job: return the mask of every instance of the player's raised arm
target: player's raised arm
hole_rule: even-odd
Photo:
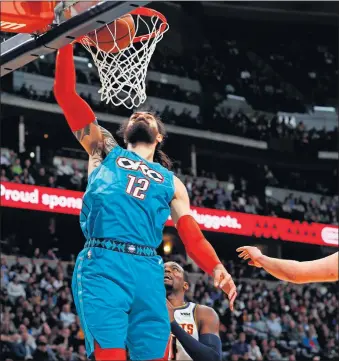
[[[112,149],[116,143],[112,135],[106,131],[107,134],[103,134],[103,129],[98,124],[94,113],[89,105],[76,93],[76,77],[73,56],[73,45],[70,44],[59,50],[56,59],[56,67],[54,87],[54,95],[59,105],[62,109],[69,125],[72,131],[78,140],[90,156],[90,163],[89,168],[95,168],[101,161],[103,157],[104,145],[109,142]]]
[[[187,253],[202,270],[214,277],[214,285],[221,288],[228,296],[230,303],[230,307],[233,311],[234,301],[237,294],[235,285],[231,277],[222,264],[210,243],[206,240],[194,218],[191,216],[190,203],[188,194],[185,185],[176,177],[174,178],[175,190],[175,194],[171,204],[171,214],[181,239],[184,244]]]
[[[239,257],[245,260],[250,259],[249,264],[250,265],[264,268],[269,273],[279,279],[293,283],[300,284],[318,282],[333,282],[339,280],[338,261],[338,252],[324,258],[312,261],[300,262],[292,260],[284,260],[268,257],[262,254],[260,250],[256,247],[245,246],[237,249],[240,253]]]

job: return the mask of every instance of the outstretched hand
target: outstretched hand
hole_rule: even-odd
[[[256,247],[248,246],[239,247],[236,251],[240,253],[237,257],[244,259],[242,260],[246,260],[250,259],[251,260],[247,263],[250,265],[256,267],[261,268],[262,266],[260,262],[260,259],[263,255],[261,251]]]
[[[230,306],[231,311],[234,311],[234,302],[236,298],[237,294],[237,290],[233,280],[230,274],[226,271],[225,267],[221,264],[220,264],[215,267],[213,271],[214,281],[214,286],[219,288],[223,290],[227,295],[229,300]]]

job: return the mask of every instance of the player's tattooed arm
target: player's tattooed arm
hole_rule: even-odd
[[[88,171],[88,175],[90,175],[92,171],[100,165],[104,158],[117,144],[117,143],[112,134],[106,129],[100,126],[96,123],[97,126],[100,131],[101,136],[101,140],[92,144],[91,148],[91,152],[89,155]]]
[[[115,139],[111,133],[106,129],[99,125],[103,139],[103,149],[106,155],[117,145],[117,143]]]
[[[104,147],[103,142],[98,142],[96,146],[92,149],[92,153],[89,155],[88,168],[88,177],[92,172],[92,171],[100,165],[103,160],[104,156]]]
[[[73,133],[77,139],[85,149],[90,156],[97,152],[100,147],[103,149],[105,154],[108,154],[117,144],[114,138],[111,133],[101,126],[100,127],[96,119],[93,122],[81,129],[77,131],[73,132]]]

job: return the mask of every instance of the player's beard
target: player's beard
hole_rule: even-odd
[[[132,125],[128,128],[126,129],[125,138],[127,142],[128,143],[133,144],[140,143],[153,144],[156,140],[156,134],[153,129],[149,127],[149,126],[146,122],[142,121],[137,121]]]
[[[166,294],[168,295],[169,294],[173,293],[174,289],[172,284],[167,284],[165,283]]]

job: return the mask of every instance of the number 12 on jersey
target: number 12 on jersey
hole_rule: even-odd
[[[146,196],[145,193],[148,189],[150,184],[150,181],[144,178],[138,178],[134,176],[130,175],[128,175],[129,180],[126,188],[126,192],[130,195],[138,199],[143,200],[144,200]]]

